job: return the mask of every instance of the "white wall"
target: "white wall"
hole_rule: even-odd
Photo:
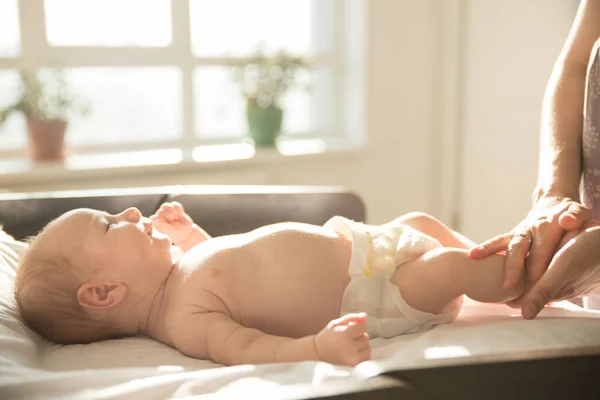
[[[480,240],[511,229],[528,211],[536,178],[540,118],[543,93],[554,62],[564,42],[576,10],[576,3],[572,0],[469,0],[464,3],[464,44],[461,129],[463,148],[460,200],[460,229],[467,235]]]

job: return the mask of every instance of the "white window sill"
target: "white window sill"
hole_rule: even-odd
[[[249,144],[240,144],[209,146],[202,146],[191,149],[170,148],[144,151],[67,156],[63,163],[35,163],[25,158],[13,158],[0,161],[0,189],[16,185],[79,180],[100,177],[118,177],[157,173],[175,173],[206,170],[241,168],[254,165],[286,162],[301,159],[309,159],[353,154],[362,151],[363,143],[325,141],[320,139],[283,141],[278,147],[273,149],[257,148]]]

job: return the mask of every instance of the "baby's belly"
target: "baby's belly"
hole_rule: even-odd
[[[230,278],[228,289],[224,294],[229,302],[232,315],[244,326],[256,328],[271,334],[292,337],[299,337],[319,332],[331,320],[339,317],[341,302],[344,291],[349,282],[348,267],[350,256],[350,244],[337,235],[316,229],[316,232],[292,231],[268,236],[253,243],[254,261],[248,264],[241,264],[234,268],[229,269],[223,278]]]

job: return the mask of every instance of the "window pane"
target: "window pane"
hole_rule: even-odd
[[[335,114],[334,105],[333,76],[330,69],[323,68],[305,72],[304,76],[299,76],[299,83],[309,89],[293,88],[282,100],[282,105],[286,113],[284,121],[284,131],[288,134],[315,132],[322,134],[326,134],[330,132],[333,127],[333,117]]]
[[[224,138],[241,137],[245,135],[247,131],[245,115],[245,101],[238,85],[233,78],[234,74],[230,67],[197,67],[194,72],[194,86],[195,130],[198,136],[206,138]],[[282,106],[284,111],[283,132],[289,135],[314,131],[325,131],[331,128],[334,113],[333,108],[333,93],[331,71],[324,69],[314,71],[299,73],[298,78],[299,86],[309,86],[309,91],[300,88],[291,90],[282,99]]]
[[[194,72],[194,84],[195,132],[202,137],[238,137],[243,135],[245,131],[244,110],[244,100],[238,87],[233,80],[233,72],[230,68],[222,67],[197,67]]]
[[[191,0],[190,7],[192,45],[193,53],[198,56],[245,55],[254,52],[259,44],[264,43],[266,51],[276,51],[285,47],[290,53],[305,54],[311,52],[311,20],[313,1],[307,0],[201,0]]]
[[[169,0],[45,0],[46,29],[48,43],[57,46],[168,46],[171,41],[171,9]]]
[[[16,57],[20,51],[19,30],[19,26],[17,0],[0,0],[0,57]]]
[[[90,104],[91,112],[84,116],[73,115],[70,119],[67,140],[71,145],[144,142],[170,140],[182,137],[181,103],[182,99],[181,88],[181,72],[175,68],[84,68],[64,71],[73,93],[84,98]]]
[[[25,118],[20,114],[13,113],[0,127],[0,150],[19,147],[24,147],[27,137],[26,135]],[[0,110],[15,103],[21,91],[19,76],[17,71],[0,70]]]

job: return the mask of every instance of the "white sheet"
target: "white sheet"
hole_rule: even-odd
[[[140,399],[178,397],[216,393],[230,395],[247,393],[278,394],[303,386],[333,380],[346,379],[353,374],[353,369],[312,362],[255,366],[222,367],[210,362],[188,358],[174,350],[145,338],[131,338],[124,340],[73,346],[48,345],[43,348],[39,370],[24,369],[13,370],[10,379],[3,370],[1,381],[7,392],[29,398],[39,395],[61,397],[72,395],[78,398],[127,399]],[[600,345],[600,313],[560,304],[543,311],[539,318],[533,321],[524,321],[509,307],[497,305],[467,305],[456,323],[437,327],[429,331],[387,339],[372,340],[374,358],[392,360],[397,369],[414,367],[436,358],[518,353],[529,350],[549,350]],[[367,370],[373,365],[368,362],[357,367],[358,372]]]

